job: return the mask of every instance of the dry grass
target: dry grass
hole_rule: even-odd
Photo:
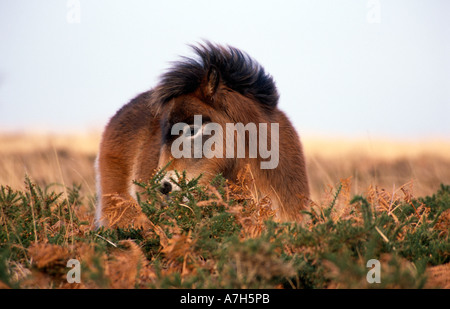
[[[334,186],[340,179],[352,177],[352,194],[361,194],[372,185],[394,191],[404,184],[412,181],[414,196],[425,196],[435,192],[441,183],[450,184],[450,140],[415,141],[417,142],[405,141],[331,138],[314,138],[303,140],[307,161],[313,199],[318,198],[329,185]]]
[[[100,133],[93,133],[91,134],[65,135],[19,134],[0,134],[0,184],[7,185],[13,188],[22,190],[24,187],[24,175],[27,174],[39,185],[43,186],[51,184],[60,184],[71,185],[74,183],[82,185],[83,191],[86,195],[95,195],[95,182],[94,163],[100,139]]]
[[[303,142],[306,155],[313,200],[319,199],[323,192],[336,185],[342,179],[351,177],[352,185],[352,194],[361,194],[372,185],[394,191],[404,184],[413,181],[414,196],[424,196],[434,193],[441,183],[450,184],[450,141],[426,141],[416,142],[362,139],[327,138],[304,138]],[[94,132],[90,134],[62,135],[0,134],[0,184],[8,185],[15,189],[24,189],[24,176],[27,172],[38,185],[46,185],[54,183],[70,185],[73,183],[82,184],[82,193],[93,196],[95,192],[95,181],[94,164],[101,133]]]

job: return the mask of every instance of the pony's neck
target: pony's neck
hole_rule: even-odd
[[[290,121],[282,114],[280,118],[279,147],[279,165],[274,169],[268,169],[264,170],[255,164],[251,167],[255,176],[256,186],[262,194],[268,195],[271,199],[273,208],[277,213],[277,218],[282,221],[301,221],[302,217],[301,210],[305,209],[307,201],[309,200],[309,187],[303,151],[299,138],[293,127],[286,124]]]

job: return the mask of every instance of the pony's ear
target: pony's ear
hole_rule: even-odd
[[[216,67],[212,66],[211,66],[207,74],[205,83],[204,84],[203,89],[203,93],[208,100],[213,100],[215,94],[218,88],[220,81],[220,74]]]

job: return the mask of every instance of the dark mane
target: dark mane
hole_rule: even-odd
[[[273,108],[277,105],[279,96],[274,82],[271,76],[265,73],[264,68],[244,52],[229,46],[224,47],[207,42],[198,46],[191,46],[197,55],[198,59],[183,57],[182,60],[174,63],[173,67],[161,76],[158,86],[155,88],[154,97],[161,105],[178,96],[194,92],[201,84],[212,67],[219,73],[220,81],[233,90],[243,95],[256,100],[266,107]]]

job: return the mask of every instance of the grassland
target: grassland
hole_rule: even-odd
[[[94,162],[100,135],[94,133],[82,135],[0,135],[0,247],[0,286],[50,288],[97,287],[206,288],[365,288],[378,287],[391,288],[450,287],[450,248],[449,237],[450,209],[450,155],[450,141],[403,142],[382,140],[304,139],[304,144],[312,193],[311,208],[306,211],[310,221],[302,225],[271,222],[270,201],[253,199],[246,190],[249,180],[244,176],[234,184],[226,184],[219,176],[209,188],[200,187],[194,182],[182,183],[182,190],[166,202],[155,190],[156,178],[140,185],[148,192],[141,197],[140,205],[154,226],[149,230],[136,229],[94,230],[92,217],[95,192]],[[382,263],[382,282],[379,286],[369,284],[366,279],[367,269],[365,263],[373,257]],[[67,284],[67,259],[78,258],[82,264],[82,284]]]
[[[405,183],[413,182],[415,196],[423,196],[433,194],[442,183],[446,184],[450,183],[450,140],[438,140],[410,142],[390,140],[353,139],[316,137],[303,140],[304,148],[306,155],[313,200],[318,199],[329,186],[335,186],[340,179],[352,177],[352,194],[361,194],[373,184],[388,190],[395,190]],[[101,135],[97,132],[90,133],[68,135],[18,134],[0,135],[0,184],[5,184],[18,189],[24,189],[24,174],[30,175],[37,184],[44,185],[55,183],[70,185],[74,183],[82,184],[82,193],[95,195],[95,184],[94,163]]]

